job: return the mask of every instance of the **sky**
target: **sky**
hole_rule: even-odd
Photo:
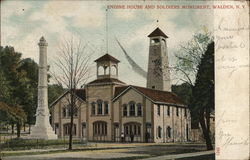
[[[50,0],[46,1],[39,0],[35,1],[28,0],[24,1],[5,0],[1,2],[1,46],[9,45],[14,47],[16,51],[21,52],[24,58],[31,58],[38,62],[39,54],[38,41],[43,35],[48,43],[48,62],[51,67],[56,67],[52,64],[56,60],[59,45],[65,37],[75,37],[81,39],[83,43],[88,44],[88,48],[91,53],[91,62],[103,55],[106,54],[106,38],[108,41],[108,53],[121,61],[119,64],[119,79],[128,84],[146,86],[146,79],[134,72],[125,57],[115,40],[116,36],[127,52],[146,72],[147,69],[149,46],[149,38],[146,36],[151,33],[156,27],[160,27],[163,32],[169,36],[167,41],[169,61],[170,65],[175,64],[174,53],[177,50],[179,45],[191,39],[194,34],[199,31],[205,26],[211,31],[213,24],[213,19],[211,10],[188,9],[109,9],[106,17],[106,11],[107,5],[184,5],[178,1],[166,2],[162,1],[140,1],[135,2],[131,1],[126,2],[116,1],[66,1],[68,0],[54,1]],[[184,3],[191,5],[204,4],[210,2],[189,2]],[[94,62],[91,63],[94,74],[96,69]],[[108,24],[108,38],[106,36],[106,24]],[[92,77],[94,80],[96,77]]]

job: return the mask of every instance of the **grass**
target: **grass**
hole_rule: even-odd
[[[0,146],[2,149],[3,150],[19,150],[36,149],[40,149],[57,146],[63,146],[68,144],[68,140],[44,140],[24,139],[20,139],[14,138],[16,139],[12,139],[8,140]],[[78,140],[73,140],[73,144],[82,144],[82,142]]]
[[[24,152],[16,152],[6,153],[2,153],[2,156],[15,156],[30,155],[34,155],[49,154],[58,153],[73,152],[91,151],[99,150],[103,150],[118,149],[128,149],[129,147],[111,147],[107,148],[91,148],[75,149],[71,150],[63,149],[54,150],[44,151]]]

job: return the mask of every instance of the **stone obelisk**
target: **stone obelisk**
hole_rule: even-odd
[[[48,105],[48,87],[47,82],[48,84],[47,77],[47,68],[48,70],[47,61],[47,48],[48,44],[44,38],[45,37],[41,37],[39,44],[38,42],[40,54],[39,55],[39,70],[38,89],[38,104],[36,112],[36,121],[35,126],[31,129],[31,133],[30,138],[39,139],[57,139],[57,135],[54,132],[49,122],[49,117],[50,115]]]

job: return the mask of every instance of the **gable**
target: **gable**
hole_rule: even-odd
[[[84,102],[86,102],[86,93],[85,89],[77,89],[76,91],[76,95],[78,99]],[[60,96],[53,102],[48,106],[52,107],[58,103],[61,99],[65,97],[69,94],[69,90],[67,91]]]
[[[121,87],[117,87],[115,88],[115,92],[114,97],[112,101],[114,102],[115,101],[121,96],[125,94],[130,90],[134,90],[151,101],[151,102],[156,103],[168,104],[169,105],[185,106],[185,105],[181,99],[175,94],[171,92],[157,90],[141,87],[135,86],[131,86],[131,85],[129,86]]]

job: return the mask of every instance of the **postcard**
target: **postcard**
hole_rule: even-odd
[[[134,1],[106,0],[102,1],[74,0],[21,1],[3,0],[1,4],[0,99],[0,160],[34,159],[113,159],[117,160],[126,159],[145,159],[152,160],[165,159],[188,160],[204,159],[209,160],[246,160],[250,158],[249,139],[250,135],[249,88],[249,1],[244,0],[234,1],[198,1],[194,0],[178,1],[173,0],[165,1],[158,0],[152,1]]]

